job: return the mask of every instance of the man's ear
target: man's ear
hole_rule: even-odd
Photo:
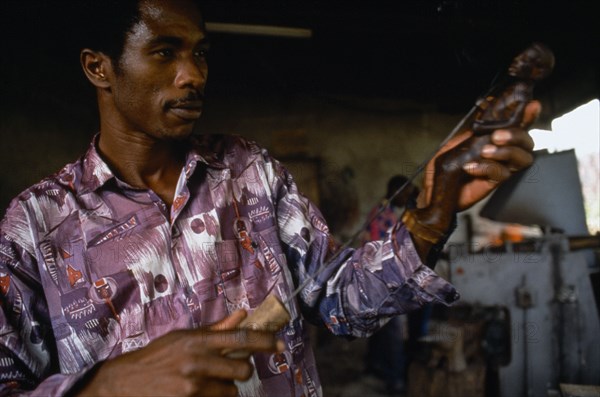
[[[109,57],[103,53],[94,51],[86,48],[81,51],[80,60],[83,70],[86,76],[91,83],[98,88],[109,88],[110,86],[109,76],[112,71],[112,63]]]

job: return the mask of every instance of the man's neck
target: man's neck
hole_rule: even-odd
[[[179,142],[159,140],[141,133],[121,132],[116,133],[110,130],[101,130],[98,145],[98,151],[114,172],[121,180],[134,187],[139,188],[152,189],[168,206],[172,203],[175,190],[179,176],[185,160],[185,154]]]

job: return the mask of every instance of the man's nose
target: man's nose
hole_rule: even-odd
[[[175,79],[175,85],[179,88],[192,88],[198,90],[203,89],[206,79],[208,70],[206,61],[203,59],[200,60],[196,59],[192,56],[184,58],[179,62]]]

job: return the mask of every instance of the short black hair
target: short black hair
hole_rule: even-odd
[[[83,32],[80,42],[80,48],[88,48],[92,50],[101,52],[110,57],[114,62],[117,67],[123,53],[126,39],[128,34],[141,19],[140,8],[140,3],[145,0],[79,0],[72,2],[80,8],[80,22]],[[200,0],[189,0],[200,9]]]
[[[117,64],[120,59],[124,49],[125,42],[127,35],[131,30],[140,20],[140,9],[139,5],[142,0],[87,0],[85,1],[78,1],[77,7],[81,7],[79,14],[83,32],[80,41],[80,47],[89,49],[103,53],[111,58]]]

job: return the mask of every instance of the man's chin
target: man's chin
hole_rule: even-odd
[[[181,126],[177,128],[167,129],[169,130],[163,130],[160,134],[164,140],[175,141],[182,141],[187,139],[193,134],[194,130],[194,123],[189,125]]]

